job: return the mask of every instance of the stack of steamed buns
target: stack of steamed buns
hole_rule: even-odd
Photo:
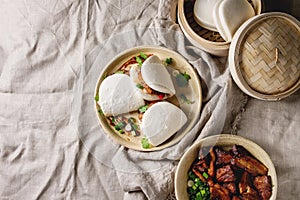
[[[221,36],[225,41],[230,42],[238,28],[246,21],[251,17],[255,16],[255,12],[251,4],[246,0],[196,0],[194,7],[194,17],[197,23],[203,27],[209,30],[219,32]]]

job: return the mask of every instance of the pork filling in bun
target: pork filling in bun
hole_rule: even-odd
[[[162,100],[170,97],[175,94],[175,89],[172,80],[171,76],[167,69],[163,64],[161,60],[156,55],[152,55],[143,62],[142,67],[137,64],[132,66],[130,70],[130,76],[132,80],[140,90],[141,93],[144,99],[150,101]]]

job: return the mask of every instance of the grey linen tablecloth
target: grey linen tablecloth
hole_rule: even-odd
[[[227,65],[227,58],[214,58],[190,44],[185,38],[176,22],[176,1],[168,0],[154,1],[150,0],[142,1],[117,0],[107,1],[70,0],[64,1],[43,1],[28,0],[24,1],[2,1],[0,7],[0,195],[0,199],[159,199],[174,199],[174,174],[180,157],[195,141],[207,136],[223,133],[237,134],[251,139],[265,149],[270,155],[277,169],[279,185],[278,199],[299,199],[300,188],[299,159],[300,97],[298,92],[279,102],[266,102],[253,99],[243,94],[232,81]],[[203,92],[203,105],[200,118],[192,130],[177,144],[160,151],[144,153],[131,150],[119,145],[106,135],[100,126],[94,108],[94,91],[98,77],[107,63],[119,53],[130,48],[142,45],[154,45],[166,47],[179,53],[191,63],[200,76]]]

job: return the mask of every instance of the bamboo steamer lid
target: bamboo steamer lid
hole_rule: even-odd
[[[199,25],[196,21],[193,14],[193,8],[196,0],[178,0],[178,7],[177,18],[180,26],[183,32],[189,41],[195,46],[213,55],[220,56],[227,56],[229,51],[230,43],[225,41],[218,32],[211,31]],[[260,14],[262,9],[262,0],[247,0],[252,6],[254,10],[256,15]]]
[[[245,22],[238,30],[235,35],[230,46],[229,53],[229,67],[234,80],[241,90],[252,97],[264,100],[279,100],[292,94],[299,88],[300,84],[300,22],[288,14],[276,12],[262,14],[254,17]]]

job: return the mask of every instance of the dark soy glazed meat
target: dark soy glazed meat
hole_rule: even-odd
[[[272,182],[271,178],[268,174],[268,168],[255,157],[241,145],[233,145],[229,150],[225,150],[221,147],[217,146],[211,147],[204,147],[200,149],[198,157],[191,166],[191,170],[196,174],[202,182],[207,183],[210,189],[211,200],[266,200],[270,198],[272,194]]]

